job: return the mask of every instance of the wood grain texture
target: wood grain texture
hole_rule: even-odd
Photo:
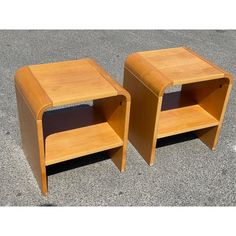
[[[123,95],[125,97],[126,101],[130,101],[131,99],[130,95],[127,90],[124,89],[118,82],[113,79],[112,78],[102,67],[97,64],[95,60],[91,59],[88,59],[88,61],[91,65],[92,66],[97,70],[97,72],[101,74],[101,76],[107,80],[105,81],[108,81],[117,92],[117,95]]]
[[[232,80],[228,78],[223,78],[215,80],[207,81],[199,83],[195,83],[184,85],[182,89],[182,93],[190,97],[196,101],[201,107],[209,112],[212,116],[216,118],[219,122],[218,126],[202,130],[197,131],[196,133],[201,140],[209,147],[214,150],[216,147],[219,138],[220,130],[222,126],[224,116],[228,102],[232,85]]]
[[[155,94],[160,95],[158,96],[163,96],[165,88],[171,85],[173,83],[172,82],[152,65],[146,61],[144,57],[143,57],[138,53],[134,53],[130,55],[126,58],[125,65],[125,73],[127,71],[138,80],[142,83]]]
[[[23,144],[23,148],[38,182],[44,194],[47,194],[47,186],[46,165],[50,165],[85,155],[107,150],[113,161],[121,171],[125,171],[130,105],[130,94],[108,75],[93,59],[83,59],[79,60],[27,66],[20,69],[16,72],[15,79],[16,88],[19,92],[17,97]],[[72,108],[64,108],[57,111],[46,111],[48,108],[74,104],[90,100],[94,100],[95,108],[86,106],[79,106]]]
[[[162,97],[159,97],[150,90],[128,70],[127,71],[125,67],[124,78],[124,87],[128,90],[131,95],[131,107],[130,118],[129,135],[129,139],[131,142],[149,165],[153,165],[155,156],[156,135],[157,127],[157,121],[158,113],[160,113],[161,106],[157,106],[162,102]]]
[[[228,79],[230,84],[233,84],[234,83],[232,74],[227,71],[226,71],[210,61],[206,59],[192,50],[193,49],[186,47],[182,47],[193,55],[199,58],[207,63],[219,71],[220,71],[225,75],[221,78],[225,78]]]
[[[29,66],[30,70],[52,102],[54,106],[58,106],[77,103],[84,101],[117,95],[117,92],[111,84],[89,63],[89,59],[80,59],[82,60],[69,61]]]
[[[97,111],[104,116],[107,121],[117,134],[123,141],[123,146],[112,150],[108,151],[108,153],[114,163],[122,173],[125,169],[126,163],[126,158],[128,139],[129,116],[130,114],[130,96],[119,95],[119,96],[96,100],[94,102],[94,106],[96,110]]]
[[[163,111],[160,114],[160,118],[158,128],[158,132],[157,138],[161,138],[169,136],[183,133],[201,129],[216,126],[219,124],[219,121],[215,118],[209,113],[200,106],[198,104],[190,106],[189,106]]]
[[[52,102],[35,78],[31,71],[28,67],[24,67],[17,70],[17,71],[15,75],[15,85],[21,93],[27,103],[29,107],[32,111],[35,118],[41,120],[44,111],[49,108],[52,107]]]
[[[46,138],[45,153],[46,151],[45,157],[46,165],[49,165],[72,159],[79,157],[114,148],[122,146],[123,142],[116,133],[107,122],[103,122],[105,123],[101,123],[80,128],[56,133],[50,135]]]
[[[174,48],[133,53],[127,57],[124,70],[124,87],[131,93],[132,102],[130,120],[129,138],[131,142],[147,162],[151,166],[154,162],[154,157],[156,140],[160,138],[190,131],[195,131],[201,140],[211,148],[214,149],[218,140],[221,126],[228,101],[233,81],[232,76],[227,72],[198,55],[190,49],[185,47]],[[182,85],[182,89],[181,93],[164,94],[166,88],[175,85]]]
[[[214,66],[203,60],[195,53],[195,55],[190,52],[184,47],[180,47],[178,48],[174,48],[158,50],[142,52],[139,53],[144,59],[154,67],[162,74],[171,81],[173,85],[185,84],[200,81],[210,80],[224,77],[224,73],[220,70]]]
[[[17,104],[20,124],[22,143],[22,147],[25,155],[31,167],[33,173],[40,187],[43,194],[47,195],[47,183],[46,170],[44,156],[44,150],[42,130],[42,120],[36,120],[32,111],[29,107],[24,97],[21,93],[16,87]]]
[[[112,79],[110,75],[101,67],[93,60],[88,60],[95,69],[117,90],[118,96],[102,99],[98,99],[94,101],[94,105],[95,109],[101,113],[106,119],[110,125],[115,131],[123,141],[123,146],[108,151],[108,153],[114,163],[118,168],[121,172],[125,171],[126,163],[126,158],[128,139],[128,129],[129,125],[130,109],[131,99],[130,95],[119,83]]]

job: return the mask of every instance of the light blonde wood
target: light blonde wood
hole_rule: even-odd
[[[109,124],[117,134],[123,141],[123,146],[109,151],[108,152],[112,160],[117,167],[122,173],[125,169],[126,163],[126,154],[127,150],[128,134],[129,114],[130,108],[130,102],[125,96],[121,95],[118,96],[105,99],[94,100],[94,105],[95,109],[99,112],[105,117]]]
[[[210,65],[211,66],[213,67],[220,72],[221,72],[225,75],[223,77],[227,79],[228,79],[230,84],[233,84],[234,80],[233,82],[233,78],[232,74],[227,71],[224,70],[218,66],[214,64],[200,55],[195,52],[190,48],[186,47],[182,47],[194,56],[198,57],[199,58]]]
[[[219,138],[220,130],[223,122],[223,118],[225,113],[226,107],[229,99],[230,93],[232,86],[232,79],[226,78],[222,78],[220,79],[185,85],[184,85],[182,89],[182,93],[190,97],[196,101],[200,106],[206,110],[219,121],[218,126],[202,130],[197,131],[196,133],[203,142],[212,149],[215,149]]]
[[[45,157],[46,165],[50,165],[64,161],[79,157],[114,148],[122,146],[123,142],[107,122],[103,122],[105,123],[101,123],[80,128],[56,133],[49,135],[46,139],[46,145],[45,149],[46,153]]]
[[[90,64],[89,59],[84,59],[80,60],[70,61],[46,64],[36,65],[29,66],[29,68],[39,84],[53,103],[53,106],[59,106],[69,104],[77,103],[83,101],[102,98],[112,96],[116,96],[117,92],[115,88]]]
[[[190,49],[185,47],[175,48],[134,53],[128,56],[125,63],[124,76],[124,87],[131,93],[132,101],[130,123],[129,138],[131,142],[147,162],[150,166],[154,163],[155,145],[157,139],[168,136],[195,130],[200,139],[210,147],[214,149],[218,140],[221,126],[229,97],[233,81],[231,75],[203,58],[195,53]],[[166,88],[175,85],[182,85],[182,93],[164,94]]]
[[[114,80],[112,78],[103,68],[96,63],[97,62],[91,59],[87,59],[88,63],[90,63],[91,66],[96,69],[99,74],[105,79],[106,79],[106,81],[110,83],[113,88],[117,91],[117,95],[121,95],[124,96],[127,102],[132,100],[131,99],[130,94],[117,82]]]
[[[160,113],[160,117],[159,121],[157,138],[161,138],[169,136],[201,129],[219,125],[219,121],[211,115],[199,105],[191,105],[193,106],[189,106],[163,111]]]
[[[124,80],[124,86],[129,92],[131,94],[132,102],[130,114],[129,139],[148,164],[151,165],[154,163],[155,153],[156,138],[157,122],[157,117],[161,108],[162,97],[158,97],[135,76],[130,71],[125,69]]]
[[[126,158],[128,139],[129,115],[130,117],[130,102],[131,100],[130,95],[123,87],[110,77],[108,73],[94,61],[90,60],[91,65],[98,70],[97,71],[118,91],[118,96],[103,99],[99,99],[94,101],[94,105],[95,109],[101,113],[106,119],[110,125],[115,131],[123,141],[123,146],[108,151],[108,153],[114,163],[122,173],[125,169],[126,163]]]
[[[145,60],[158,70],[163,76],[171,81],[173,85],[185,84],[199,81],[210,80],[224,77],[224,73],[220,70],[206,62],[206,61],[195,55],[194,55],[184,47],[179,47],[181,48],[176,48],[159,50],[142,52],[138,53],[141,56],[145,58]]]
[[[15,76],[16,89],[18,94],[17,98],[19,106],[19,119],[21,120],[23,148],[31,165],[34,173],[44,194],[47,194],[47,189],[46,166],[63,161],[89,154],[102,151],[107,150],[113,161],[120,170],[124,172],[125,166],[128,132],[128,128],[130,104],[130,94],[116,82],[92,59],[82,59],[82,60],[27,66],[18,70]],[[46,110],[50,108],[79,103],[88,100],[94,100],[94,107],[83,106],[47,112]]]
[[[74,135],[78,136],[77,135],[82,137],[82,135],[79,135],[74,131],[84,127],[86,128],[96,124],[105,123],[107,120],[103,114],[98,110],[93,108],[95,106],[83,105],[78,105],[80,106],[65,108],[63,109],[46,112],[43,117],[44,139],[51,135],[58,136],[62,131],[72,132],[70,136]],[[78,154],[84,151],[79,147],[83,146],[78,144],[76,140],[76,144],[70,144],[75,147],[73,150],[71,149],[70,153],[66,151],[66,155],[64,156],[60,154],[58,158],[63,158],[60,161],[74,158],[79,157]],[[89,152],[93,151],[95,147],[95,153],[98,147],[93,146],[92,150],[88,148]],[[101,147],[102,148],[107,149],[105,142]],[[87,144],[91,146],[91,141],[89,140]],[[105,101],[108,99],[112,99],[113,97],[104,99]],[[115,141],[113,148],[117,146]],[[121,140],[117,133],[118,139]],[[93,102],[96,103],[97,99]],[[122,147],[118,147],[123,149],[123,144]],[[114,98],[120,98],[118,96]],[[108,106],[107,109],[111,109]],[[119,120],[116,121],[119,123]],[[100,135],[97,137],[100,138]],[[89,133],[86,135],[90,135]],[[99,141],[100,139],[96,140]],[[47,145],[46,150],[47,152]],[[93,132],[93,130],[90,131]],[[110,145],[110,143],[107,144]]]
[[[28,67],[25,67],[18,69],[15,75],[15,84],[18,89],[21,93],[27,103],[29,108],[32,112],[36,119],[37,119],[41,120],[43,112],[48,108],[52,107],[52,102],[50,99],[41,87],[34,76],[33,75],[31,71]]]
[[[47,195],[47,183],[46,170],[44,158],[44,149],[42,131],[42,120],[36,120],[32,111],[29,107],[24,97],[16,87],[17,104],[19,116],[20,126],[21,131],[22,145],[24,153],[30,165],[36,179],[38,183],[41,188],[43,194]]]
[[[127,70],[128,71],[130,75],[130,77],[134,77],[142,83],[150,90],[155,94],[160,95],[158,96],[163,96],[165,88],[171,85],[172,81],[167,78],[151,64],[146,61],[144,57],[143,57],[138,53],[134,53],[130,55],[126,58],[125,65],[125,74]]]

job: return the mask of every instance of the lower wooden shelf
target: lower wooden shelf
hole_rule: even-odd
[[[123,141],[112,128],[102,115],[91,106],[87,105],[80,105],[80,106],[52,111],[46,112],[43,118],[45,150],[45,162],[47,166],[79,157],[114,148],[119,147],[123,145]]]
[[[45,152],[46,164],[47,166],[64,161],[98,152],[118,147],[122,146],[123,142],[120,138],[107,122],[102,123],[89,126],[67,131],[65,131],[49,135],[46,139],[45,146],[46,154]]]
[[[219,124],[219,121],[205,110],[199,105],[195,104],[196,105],[192,105],[168,110],[161,111],[160,116],[160,118],[158,126],[158,133],[157,138],[161,138],[173,135],[192,131],[206,128],[216,126]]]
[[[154,165],[156,153],[155,149],[158,145],[158,139],[170,136],[194,131],[195,135],[212,150],[215,150],[218,140],[227,105],[232,87],[233,81],[232,75],[197,54],[190,49],[185,47],[177,48],[147,51],[133,53],[127,57],[124,67],[124,88],[131,94],[131,107],[129,127],[129,140],[139,153],[150,166]]]

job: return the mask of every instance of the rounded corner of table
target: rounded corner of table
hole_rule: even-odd
[[[117,92],[118,97],[119,96],[123,96],[126,101],[127,102],[131,102],[131,96],[129,92],[125,89],[117,82],[113,80],[112,83],[113,86]]]
[[[124,90],[120,91],[119,90],[118,95],[119,95],[123,96],[126,100],[126,102],[131,102],[131,96],[128,91]]]
[[[233,85],[234,83],[233,75],[231,73],[227,72],[226,73],[225,71],[224,76],[229,82],[229,84]]]
[[[133,62],[133,61],[137,60],[137,52],[136,52],[129,54],[125,59],[125,64],[124,62],[125,66],[126,66]]]
[[[149,89],[153,92],[155,96],[160,97],[162,97],[166,88],[172,85],[172,81],[171,81],[166,77],[162,74],[144,58],[138,53],[134,53],[129,55],[126,59],[125,64],[125,69],[126,69],[137,79],[144,83],[147,89]]]
[[[27,74],[28,68],[29,70],[28,66],[24,66],[19,68],[18,68],[15,73],[14,80],[15,78],[15,83],[19,83],[19,79],[20,81],[22,77],[26,72]]]
[[[33,75],[31,71],[29,66],[25,66],[20,68],[16,71],[14,79],[15,79],[15,84],[17,89],[24,98],[33,114],[36,120],[41,120],[44,112],[49,108],[53,107],[52,102],[44,91],[41,87],[37,81],[37,80]]]

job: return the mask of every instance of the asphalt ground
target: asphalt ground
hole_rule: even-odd
[[[236,77],[236,31],[129,31],[0,31],[0,206],[7,206],[162,206],[236,206],[236,89],[234,85],[225,117],[219,142],[216,151],[212,151],[199,140],[189,134],[163,140],[157,145],[156,154],[156,163],[150,168],[131,144],[128,145],[127,162],[127,170],[121,174],[109,158],[103,153],[93,155],[89,157],[81,158],[50,168],[48,179],[49,193],[47,197],[42,196],[21,148],[20,132],[17,111],[13,77],[16,70],[25,65],[77,59],[88,57],[94,58],[116,80],[122,85],[123,79],[123,63],[128,54],[137,51],[160,49],[185,45],[219,66],[230,72]]]

